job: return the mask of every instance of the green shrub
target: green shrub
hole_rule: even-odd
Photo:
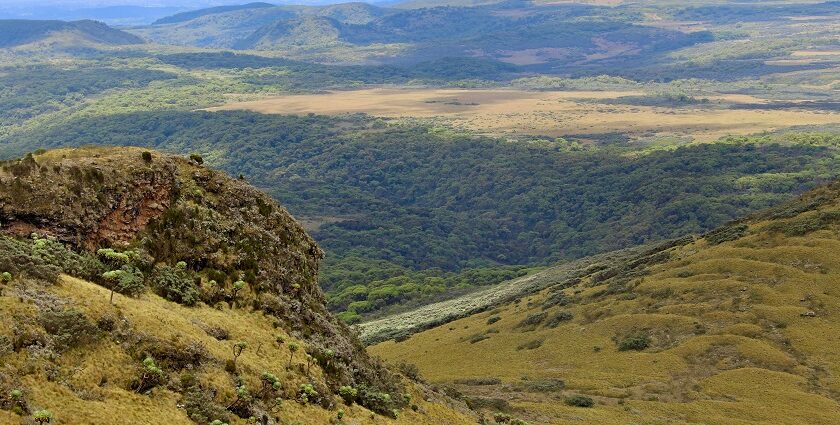
[[[514,329],[523,329],[527,331],[533,330],[543,322],[547,316],[547,313],[541,312],[529,316],[516,325]]]
[[[586,408],[594,406],[594,400],[589,397],[581,395],[574,395],[572,396],[566,397],[565,401],[567,405],[578,407],[584,407]]]
[[[319,395],[312,384],[302,384],[299,388],[298,395],[298,399],[301,403],[305,404],[311,402],[315,402]]]
[[[536,380],[527,380],[523,382],[520,385],[523,390],[529,392],[547,393],[560,392],[565,388],[565,382],[560,379],[538,379]]]
[[[40,323],[51,337],[56,351],[61,352],[95,341],[99,334],[97,326],[84,314],[79,311],[70,309],[68,310],[52,311],[48,310],[40,313],[39,318]]]
[[[710,245],[717,245],[729,241],[736,240],[746,235],[748,228],[747,224],[731,224],[719,228],[706,233],[703,236]]]
[[[358,395],[358,390],[350,386],[341,386],[339,389],[339,395],[348,405],[353,403],[357,399]]]
[[[815,215],[811,215],[804,217],[798,217],[791,220],[773,223],[767,227],[769,231],[780,232],[788,236],[802,236],[815,231],[824,229],[830,225],[840,222],[840,211],[830,211],[828,212],[821,212]]]
[[[542,309],[545,310],[555,306],[565,306],[569,304],[570,300],[568,296],[561,289],[553,292],[546,298],[542,305]]]
[[[190,278],[185,270],[164,265],[155,268],[150,280],[156,293],[168,300],[189,306],[195,305],[200,299],[200,292],[193,279]]]
[[[388,393],[384,393],[363,386],[359,388],[358,395],[358,404],[370,410],[383,415],[394,418],[394,411],[397,406],[395,402]]]
[[[533,340],[522,344],[517,347],[517,350],[532,350],[541,347],[544,341],[543,339],[536,339],[538,340]]]
[[[456,379],[453,383],[461,385],[478,386],[486,386],[499,385],[502,383],[501,379],[492,377],[490,378],[476,378]]]
[[[573,319],[573,314],[565,311],[559,311],[547,321],[545,326],[551,328],[555,328],[561,324],[562,322],[569,321]]]
[[[487,325],[491,325],[501,320],[501,317],[497,316],[493,316],[489,318],[488,318],[486,322]]]
[[[161,368],[159,368],[153,357],[147,357],[143,360],[139,378],[134,386],[136,392],[143,393],[165,382],[165,374]]]
[[[626,351],[633,350],[640,351],[645,349],[649,347],[650,343],[650,338],[647,334],[643,333],[638,333],[636,334],[628,335],[618,341],[617,345],[619,351]]]
[[[148,163],[152,162],[152,154],[148,151],[143,151],[141,154],[141,158],[142,158],[144,162]]]
[[[34,412],[33,419],[40,425],[44,424],[51,423],[55,416],[48,410],[45,409]]]
[[[397,364],[397,369],[404,375],[410,379],[416,382],[423,382],[423,379],[420,373],[419,369],[415,364],[403,361],[402,361]]]
[[[139,295],[145,290],[144,277],[141,271],[127,264],[125,264],[120,269],[108,271],[102,274],[102,278],[111,282],[112,296],[113,299],[113,292],[117,292],[129,296],[134,297]]]
[[[229,422],[228,413],[224,406],[219,405],[213,398],[211,390],[195,386],[190,388],[185,392],[181,402],[187,415],[193,420],[198,423],[225,424]]]

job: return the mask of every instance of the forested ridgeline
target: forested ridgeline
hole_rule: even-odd
[[[152,112],[88,118],[59,125],[7,141],[0,151],[6,157],[18,155],[35,146],[50,147],[95,144],[146,146],[167,151],[200,154],[208,164],[247,179],[270,193],[306,224],[328,254],[322,281],[334,310],[348,312],[344,318],[358,321],[358,315],[375,313],[395,304],[408,305],[440,299],[442,293],[501,281],[529,272],[522,265],[541,265],[707,230],[746,213],[775,204],[838,174],[834,148],[838,136],[810,135],[731,139],[712,144],[691,145],[670,150],[639,152],[609,146],[587,151],[572,151],[562,139],[511,142],[422,125],[399,125],[361,115],[336,117],[263,115],[247,112]]]

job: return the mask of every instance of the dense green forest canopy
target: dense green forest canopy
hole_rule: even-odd
[[[811,135],[794,140],[783,137],[747,138],[648,152],[637,152],[610,146],[588,151],[573,151],[563,139],[514,142],[465,134],[426,125],[397,124],[361,115],[339,117],[262,115],[248,112],[151,112],[81,119],[14,138],[0,148],[3,157],[18,155],[33,146],[46,147],[97,144],[147,146],[168,151],[201,154],[208,163],[236,175],[241,174],[270,193],[310,226],[311,232],[328,253],[323,282],[335,309],[362,313],[382,309],[391,304],[435,299],[445,289],[493,283],[528,271],[516,265],[549,263],[707,230],[736,217],[773,204],[840,173],[835,159],[838,136]]]
[[[103,66],[62,68],[53,66],[42,65],[13,68],[0,75],[0,125],[10,125],[78,103],[89,96],[101,93],[106,90],[116,88],[128,89],[142,87],[155,80],[174,79],[176,75],[162,71],[139,68],[115,68]]]

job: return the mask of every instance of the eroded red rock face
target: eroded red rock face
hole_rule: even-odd
[[[36,233],[48,235],[88,250],[93,250],[99,247],[125,245],[136,237],[152,219],[159,217],[170,207],[177,189],[174,165],[169,161],[160,160],[149,162],[130,157],[130,153],[111,153],[104,155],[77,157],[69,150],[66,155],[55,154],[43,159],[29,158],[6,165],[0,176],[0,222],[4,233],[21,236]]]
[[[136,237],[137,233],[143,230],[152,219],[158,218],[171,206],[172,186],[168,184],[160,187],[148,186],[144,198],[135,200],[131,193],[124,195],[115,209],[111,210],[99,223],[95,232],[90,235],[84,242],[85,248],[90,250],[102,245],[116,245],[127,244]]]

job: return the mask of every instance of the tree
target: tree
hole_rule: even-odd
[[[129,265],[124,265],[121,269],[113,270],[103,273],[102,276],[105,280],[112,281],[109,303],[113,304],[113,300],[114,292],[119,292],[131,296],[141,293],[144,288],[142,272]]]
[[[40,410],[36,411],[33,415],[34,420],[39,424],[45,424],[50,423],[54,419],[54,415],[49,410],[43,409],[45,410]]]
[[[264,372],[261,377],[262,387],[260,391],[257,396],[257,398],[262,398],[266,396],[269,392],[277,391],[282,388],[282,384],[278,378],[274,375],[268,372]]]
[[[164,375],[163,371],[157,365],[155,361],[152,357],[146,357],[143,362],[143,367],[140,380],[137,386],[137,392],[141,393],[156,386],[162,379]]]
[[[352,404],[356,399],[358,395],[358,390],[351,386],[341,386],[339,389],[339,394],[342,398],[347,404]]]
[[[235,343],[232,349],[233,349],[233,362],[234,368],[235,370],[236,362],[239,356],[241,356],[244,351],[248,346],[247,342],[243,341],[242,341]]]
[[[299,346],[300,345],[295,342],[289,342],[287,346],[290,352],[290,357],[288,365],[288,369],[292,367],[292,363],[295,352],[299,350]]]
[[[233,284],[232,289],[232,298],[236,299],[238,293],[245,288],[246,284],[247,283],[241,280],[238,280]]]

